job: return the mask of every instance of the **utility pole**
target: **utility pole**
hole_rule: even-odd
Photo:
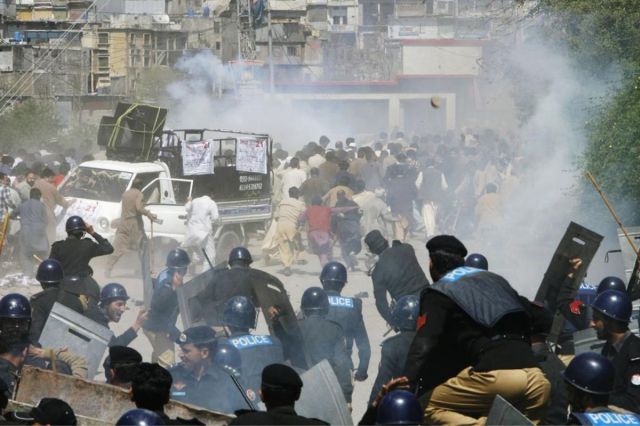
[[[241,41],[242,35],[242,26],[240,18],[240,1],[242,0],[236,0],[237,23],[237,36],[238,62],[241,63],[243,58],[242,55]]]
[[[273,56],[272,33],[271,9],[270,4],[267,0],[268,8],[267,14],[268,24],[268,45],[269,67],[269,83],[270,93],[273,94],[274,92],[274,71]]]

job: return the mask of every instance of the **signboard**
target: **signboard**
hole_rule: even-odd
[[[267,174],[267,154],[268,144],[266,139],[262,138],[238,138],[236,146],[236,171],[245,172]]]
[[[182,148],[183,170],[185,176],[194,175],[201,175],[214,174],[214,169],[213,152],[215,144],[210,140],[205,140],[203,141],[190,141],[183,143]]]

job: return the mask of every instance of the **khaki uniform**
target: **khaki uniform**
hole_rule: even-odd
[[[424,415],[425,424],[477,425],[486,423],[486,417],[475,418],[480,414],[488,413],[495,397],[499,395],[509,401],[535,424],[539,423],[543,418],[550,393],[550,383],[539,368],[533,368],[506,370],[497,370],[486,372],[474,372],[470,366],[460,372],[457,376],[448,380],[431,391]]]
[[[275,216],[278,220],[275,238],[278,244],[281,260],[285,267],[289,268],[293,263],[297,255],[297,249],[296,244],[298,232],[298,221],[301,216],[306,210],[306,206],[304,202],[299,200],[290,198],[282,201],[279,206]]]
[[[123,193],[121,207],[121,216],[119,220],[113,245],[114,247],[114,253],[108,258],[106,270],[108,275],[120,257],[129,250],[140,250],[142,242],[146,237],[142,220],[142,214],[151,218],[151,212],[144,207],[143,196],[142,191],[132,188]]]
[[[56,220],[54,211],[57,205],[59,205],[66,209],[71,205],[59,192],[55,186],[44,179],[40,178],[35,182],[33,187],[39,189],[41,192],[41,200],[47,208],[48,223],[47,224],[47,236],[49,241],[56,241]]]

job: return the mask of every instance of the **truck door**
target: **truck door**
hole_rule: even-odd
[[[145,199],[149,199],[146,205],[147,209],[158,216],[159,223],[153,223],[153,237],[160,237],[173,239],[179,243],[183,241],[186,230],[185,220],[179,217],[185,215],[185,205],[192,192],[193,186],[193,181],[188,179],[165,178],[160,177],[153,180],[142,189]],[[144,222],[146,234],[151,238],[151,228],[150,221],[145,218]],[[148,198],[150,194],[155,194]]]

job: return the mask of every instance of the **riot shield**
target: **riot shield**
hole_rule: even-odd
[[[566,231],[553,256],[534,300],[545,304],[555,314],[552,327],[548,338],[549,342],[556,343],[563,328],[565,319],[557,310],[556,300],[560,287],[564,281],[569,268],[569,260],[575,258],[582,258],[583,266],[575,272],[573,284],[576,291],[583,279],[590,263],[595,255],[602,240],[602,236],[578,224],[571,222]]]
[[[637,256],[628,241],[623,231],[618,227],[617,232],[619,243],[621,250],[623,264],[627,281],[631,279]],[[634,242],[636,246],[640,246],[640,226],[635,226],[631,227],[627,227],[626,229],[629,236]]]
[[[211,269],[197,276],[180,286],[176,290],[181,318],[185,329],[195,326],[202,325],[206,325],[203,309],[200,302],[199,295],[213,279],[216,271]]]
[[[54,396],[67,402],[74,410],[75,414],[99,419],[111,424],[115,424],[119,417],[126,411],[135,407],[127,390],[114,386],[98,383],[72,376],[63,375],[33,367],[27,366],[23,368],[18,387],[15,400],[20,403],[37,405],[41,398]],[[175,401],[170,401],[165,407],[165,412],[169,417],[196,418],[208,425],[224,425],[232,418],[227,415],[210,411]]]
[[[306,417],[317,418],[333,425],[353,425],[353,423],[348,407],[340,386],[331,366],[327,360],[323,360],[301,375],[303,386],[300,398],[296,403],[296,412],[301,415]]]
[[[527,417],[514,407],[500,395],[497,395],[494,400],[487,418],[486,426],[495,425],[531,426],[533,424]]]
[[[103,356],[113,335],[109,329],[57,302],[55,302],[44,327],[39,340],[42,347],[59,348],[67,347],[72,352],[83,355],[87,359],[88,377],[95,377]]]

